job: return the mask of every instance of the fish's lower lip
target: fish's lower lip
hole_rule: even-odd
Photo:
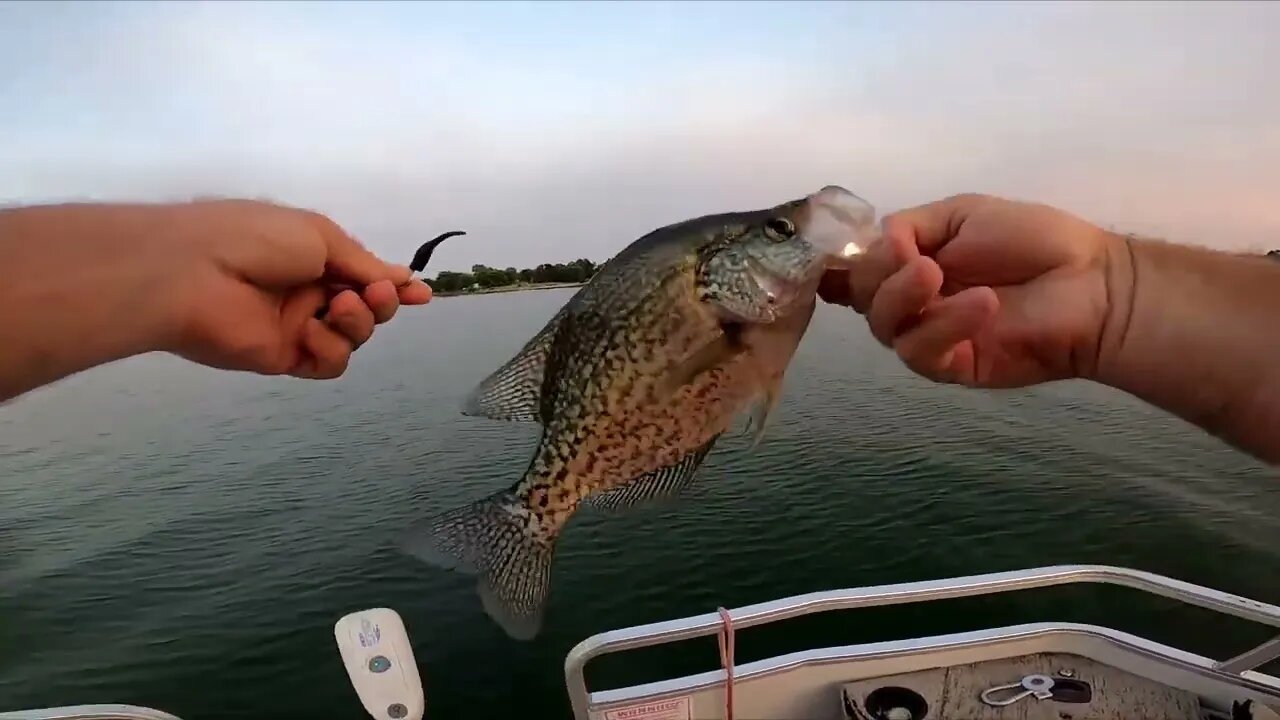
[[[768,297],[771,305],[775,305],[779,300],[787,294],[788,284],[786,280],[770,270],[762,263],[754,258],[748,257],[747,261],[756,282]]]

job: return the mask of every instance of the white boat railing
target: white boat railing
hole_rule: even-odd
[[[119,704],[100,704],[98,705],[81,705],[12,712],[0,712],[0,720],[180,720],[176,716],[149,708]]]
[[[1118,585],[1177,600],[1181,602],[1274,627],[1280,628],[1280,607],[1152,573],[1120,567],[1100,565],[1062,565],[960,577],[808,593],[746,606],[728,611],[733,628],[740,629],[821,612],[941,600],[1078,583],[1092,583]],[[597,700],[607,699],[587,689],[584,674],[586,662],[602,655],[714,635],[724,628],[724,620],[717,611],[698,615],[604,632],[583,640],[570,651],[565,660],[565,680],[575,720],[588,720],[588,711]],[[1273,638],[1230,659],[1213,663],[1212,671],[1236,676],[1280,657],[1280,637]]]

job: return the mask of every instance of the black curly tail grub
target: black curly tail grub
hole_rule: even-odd
[[[451,237],[466,234],[464,231],[459,231],[455,230],[444,233],[425,243],[418,249],[409,265],[414,272],[419,272],[424,269],[436,247],[445,240]]]
[[[409,265],[412,272],[420,272],[424,269],[437,246],[450,237],[465,235],[465,231],[456,230],[446,232],[426,242],[419,247]],[[329,308],[329,303],[326,299],[324,304],[318,308],[314,316],[318,319],[323,319]]]

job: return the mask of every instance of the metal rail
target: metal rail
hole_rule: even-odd
[[[821,612],[949,599],[1078,583],[1110,584],[1131,588],[1274,627],[1280,627],[1280,607],[1148,572],[1107,565],[1062,565],[934,580],[815,592],[740,607],[729,611],[735,628],[744,628]],[[586,662],[605,654],[717,634],[724,624],[718,613],[709,613],[604,632],[583,640],[568,653],[565,663],[566,685],[576,720],[587,720],[591,698],[584,676]],[[1253,669],[1280,654],[1280,636],[1213,667],[1217,671],[1234,674]]]
[[[1216,668],[1222,671],[1236,674],[1257,668],[1280,657],[1280,637],[1276,637],[1230,659],[1218,663]]]
[[[0,720],[181,720],[174,715],[143,707],[119,704],[100,704],[71,706],[12,712],[0,712]]]

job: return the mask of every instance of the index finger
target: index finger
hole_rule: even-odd
[[[333,221],[324,215],[312,213],[313,222],[324,241],[326,249],[325,275],[367,286],[382,280],[389,280],[396,286],[402,286],[410,281],[412,272],[408,266],[385,262],[368,250]]]
[[[922,254],[934,254],[957,235],[965,219],[978,207],[990,200],[990,196],[968,193],[948,197],[940,200],[897,212],[885,217],[882,224],[885,236],[898,238],[908,241],[917,247]]]

